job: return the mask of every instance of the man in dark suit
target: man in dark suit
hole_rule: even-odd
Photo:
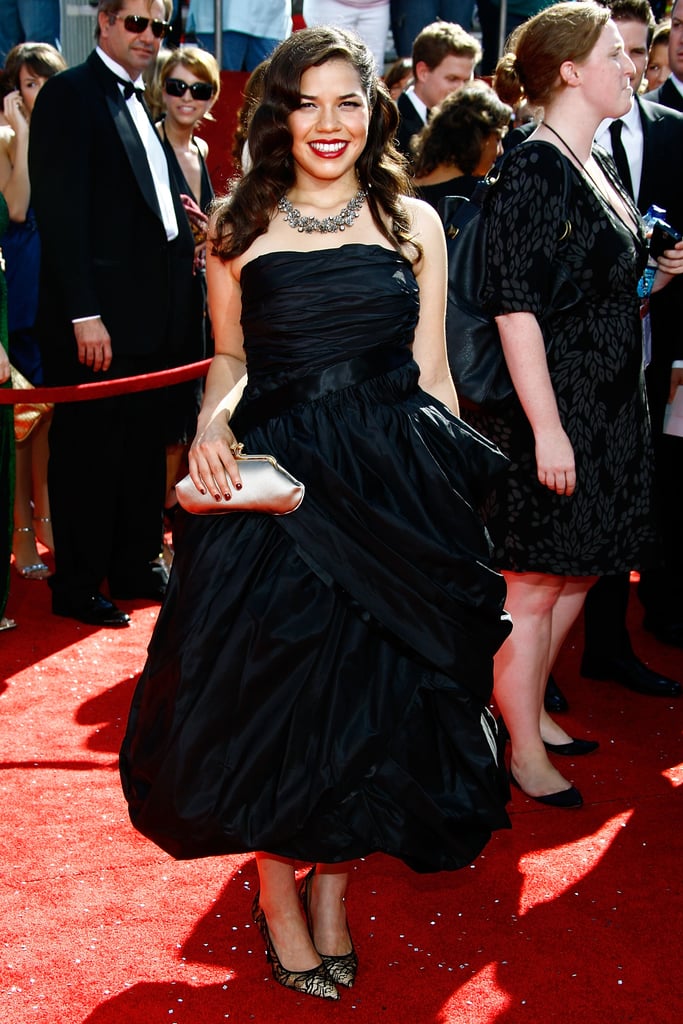
[[[413,82],[401,95],[398,100],[400,119],[397,135],[398,148],[409,157],[411,138],[420,131],[426,122],[431,108],[473,79],[475,65],[481,57],[481,49],[478,42],[459,25],[448,22],[435,22],[423,28],[414,41],[412,50]]]
[[[48,384],[77,384],[145,374],[174,364],[183,345],[191,284],[193,243],[187,219],[171,182],[164,153],[142,97],[142,71],[155,60],[171,14],[171,0],[99,0],[96,32],[97,48],[84,63],[52,78],[39,96],[33,113],[30,146],[32,197],[42,242],[42,266],[37,327]],[[109,597],[162,599],[167,573],[156,561],[160,549],[165,470],[162,395],[158,390],[56,405],[50,436],[49,486],[55,543],[56,574],[51,579],[53,612],[98,626],[126,626],[130,618],[99,590],[105,578],[109,582]]]
[[[669,65],[671,69],[671,75],[659,88],[646,94],[645,99],[664,105],[678,111],[683,111],[683,5],[680,4],[680,0],[675,0],[672,7],[671,18],[671,27],[669,39]]]
[[[607,0],[623,39],[625,49],[637,68],[632,84],[635,94],[633,109],[621,119],[615,136],[612,123],[601,124],[595,140],[612,153],[623,181],[643,214],[654,204],[665,209],[672,223],[683,225],[683,115],[638,97],[638,89],[644,76],[654,19],[647,0]],[[654,588],[657,606],[680,616],[680,574],[683,568],[672,564],[671,540],[663,508],[673,500],[679,510],[683,464],[679,461],[683,452],[678,444],[678,478],[672,476],[666,441],[662,433],[665,406],[669,396],[674,348],[681,345],[680,316],[683,283],[676,280],[650,298],[651,349],[646,374],[655,452],[655,478],[658,495],[660,530],[665,558],[659,567],[642,571],[643,586]],[[589,678],[614,679],[636,691],[651,695],[676,696],[682,692],[679,684],[647,667],[634,655],[626,626],[626,612],[629,594],[628,575],[602,577],[589,592],[584,610],[585,644],[581,670]],[[654,608],[654,602],[646,604],[646,616]]]

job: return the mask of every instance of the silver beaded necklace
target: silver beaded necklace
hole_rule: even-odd
[[[359,215],[368,193],[361,188],[339,214],[325,218],[321,220],[315,217],[305,216],[283,195],[278,203],[278,210],[284,214],[284,221],[293,228],[302,233],[334,233],[352,226]]]

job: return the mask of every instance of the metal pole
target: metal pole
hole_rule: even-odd
[[[214,0],[214,53],[219,69],[222,69],[222,18],[223,4],[222,0]]]
[[[500,0],[499,40],[498,43],[498,59],[503,56],[507,35],[506,31],[507,19],[507,0]]]

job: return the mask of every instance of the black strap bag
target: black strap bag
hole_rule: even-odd
[[[491,301],[486,289],[487,229],[487,208],[510,154],[504,154],[494,165],[487,175],[476,187],[471,199],[458,196],[444,197],[439,204],[439,211],[446,233],[448,257],[448,285],[446,331],[448,358],[458,397],[464,406],[490,406],[506,401],[515,391],[507,369],[499,333],[493,314],[489,312]],[[558,253],[554,261],[553,288],[543,320],[551,313],[569,309],[582,298],[581,290],[572,280]],[[570,179],[569,169],[563,159],[562,199],[564,214],[564,223],[559,242],[567,241],[572,229],[568,214]],[[545,331],[547,351],[551,341]]]

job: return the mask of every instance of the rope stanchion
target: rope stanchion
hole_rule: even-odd
[[[205,376],[211,363],[211,358],[197,362],[151,373],[85,384],[25,389],[0,388],[0,405],[49,402],[47,403],[85,401],[161,388]]]

